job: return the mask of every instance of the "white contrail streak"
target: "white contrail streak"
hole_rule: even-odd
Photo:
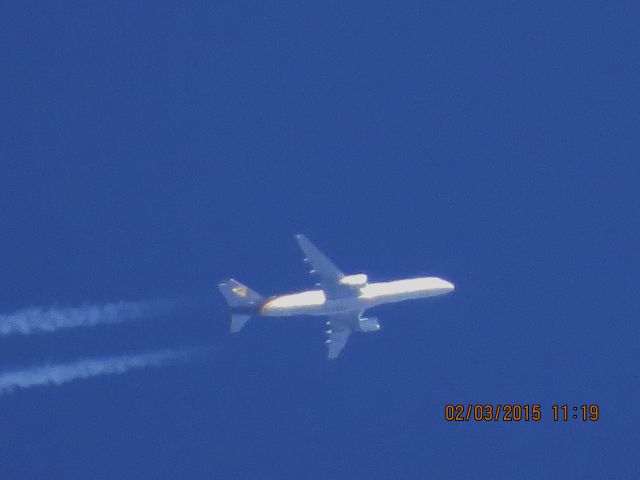
[[[70,363],[49,365],[10,371],[0,372],[0,395],[12,392],[17,389],[21,389],[39,386],[52,385],[59,385],[76,380],[105,375],[116,374],[121,374],[133,369],[140,369],[153,366],[160,366],[174,362],[187,360],[196,353],[201,352],[201,349],[186,348],[175,350],[163,350],[142,354],[89,358]]]
[[[58,329],[85,326],[92,326],[100,324],[114,324],[127,321],[142,319],[169,314],[175,309],[176,301],[158,299],[149,301],[131,302],[119,302],[100,305],[86,305],[78,307],[68,307],[64,308],[54,307],[45,308],[41,307],[33,307],[22,309],[10,314],[0,314],[0,335],[7,335],[16,333],[25,334],[40,332],[52,332]]]

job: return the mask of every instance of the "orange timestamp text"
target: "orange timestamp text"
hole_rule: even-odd
[[[541,404],[445,404],[445,421],[450,422],[466,422],[471,421],[484,422],[537,422],[543,419],[543,408]],[[560,421],[581,420],[585,422],[589,421],[594,422],[600,419],[600,407],[596,404],[583,404],[574,406],[567,404],[554,404],[551,408],[551,418],[556,422]]]

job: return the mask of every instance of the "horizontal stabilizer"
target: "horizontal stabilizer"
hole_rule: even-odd
[[[248,321],[250,317],[249,315],[239,314],[232,314],[231,321],[230,329],[231,333],[236,333],[240,331]]]

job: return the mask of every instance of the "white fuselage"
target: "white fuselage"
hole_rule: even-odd
[[[347,312],[361,311],[382,304],[441,295],[454,291],[454,284],[437,277],[422,277],[388,282],[372,283],[367,284],[360,288],[358,296],[336,299],[327,299],[324,290],[312,290],[279,296],[271,299],[262,306],[260,313],[265,316],[275,316],[310,315],[318,316],[331,315]]]

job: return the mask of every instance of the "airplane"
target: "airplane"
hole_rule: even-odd
[[[266,298],[232,278],[222,282],[218,286],[231,311],[231,333],[238,333],[252,316],[272,317],[295,316],[326,316],[328,359],[336,359],[346,344],[353,331],[366,333],[378,331],[380,327],[377,317],[366,318],[362,316],[365,310],[382,304],[442,295],[452,292],[456,287],[450,282],[438,277],[425,277],[397,280],[388,282],[370,283],[366,274],[345,275],[309,240],[304,235],[298,234],[295,238],[305,256],[304,260],[311,267],[310,272],[318,278],[317,289]]]

